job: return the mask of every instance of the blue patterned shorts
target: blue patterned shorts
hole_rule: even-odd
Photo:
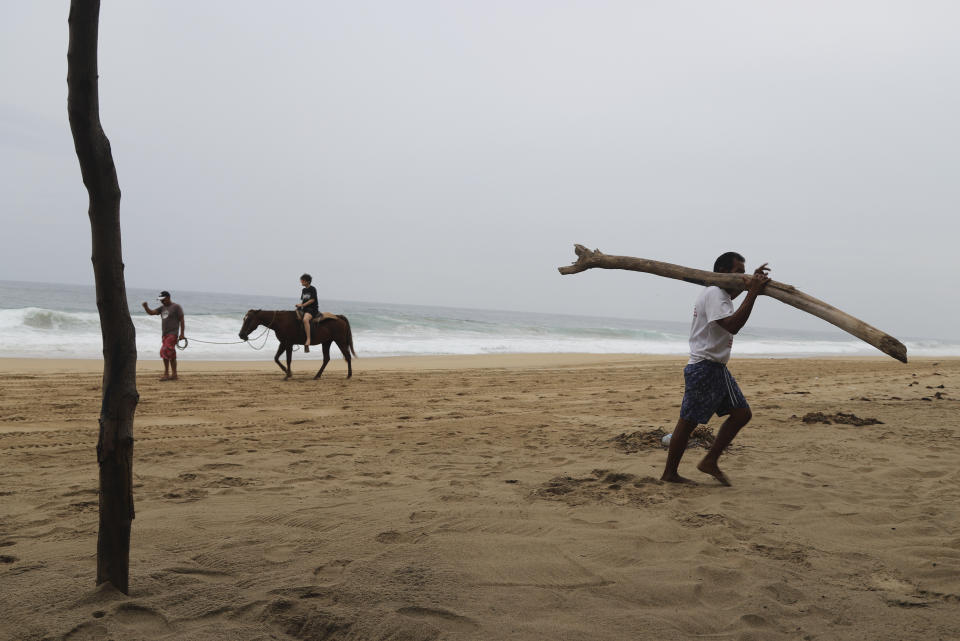
[[[706,360],[687,365],[684,369],[685,390],[680,413],[680,418],[699,424],[707,424],[714,413],[719,416],[726,416],[733,408],[750,408],[736,381],[724,364]]]

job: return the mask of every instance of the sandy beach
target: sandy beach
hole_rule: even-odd
[[[666,455],[658,440],[676,421],[683,390],[682,357],[523,355],[358,359],[350,381],[343,361],[333,361],[321,381],[311,380],[320,362],[299,357],[289,382],[272,362],[181,362],[181,381],[160,383],[158,361],[139,362],[135,457],[136,510],[131,547],[130,595],[94,587],[97,526],[97,432],[102,364],[97,361],[0,359],[0,639],[389,640],[960,639],[960,359],[916,359],[905,365],[889,359],[735,359],[731,364],[755,416],[720,463],[735,485],[727,489],[694,469],[704,450],[692,447],[680,471],[699,482],[683,487],[658,481]]]

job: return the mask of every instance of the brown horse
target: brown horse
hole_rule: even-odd
[[[292,376],[291,363],[293,346],[304,343],[306,338],[303,323],[294,311],[278,311],[250,310],[245,314],[239,336],[245,342],[251,332],[261,325],[273,330],[280,344],[274,359],[277,364],[286,374],[286,380]],[[330,359],[330,343],[335,342],[342,353],[348,366],[348,380],[352,375],[351,353],[356,356],[352,340],[352,332],[348,319],[341,314],[333,318],[313,320],[311,328],[311,345],[322,344],[323,364],[313,379],[320,378]],[[280,354],[286,352],[286,368],[280,363]]]

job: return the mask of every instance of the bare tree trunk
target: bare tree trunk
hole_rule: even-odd
[[[598,250],[591,251],[578,243],[574,248],[579,259],[572,265],[558,268],[562,275],[575,274],[592,268],[629,270],[644,272],[701,285],[714,285],[727,289],[742,291],[745,287],[743,275],[711,272],[647,259],[603,254]],[[762,293],[825,320],[877,348],[901,362],[907,363],[907,349],[899,340],[828,304],[804,293],[793,286],[770,280]]]
[[[120,191],[109,142],[102,129],[99,114],[97,53],[100,0],[72,0],[69,17],[68,78],[68,114],[83,181],[88,191],[92,241],[92,257],[103,344],[104,367],[97,453],[99,468],[99,529],[97,549],[97,585],[108,582],[124,593],[128,593],[130,531],[134,513],[132,486],[134,412],[139,399],[136,387],[136,353],[135,331],[128,308],[123,270],[119,215]]]

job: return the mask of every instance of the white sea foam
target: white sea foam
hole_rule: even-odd
[[[513,353],[588,353],[687,354],[687,324],[511,312],[343,302],[329,302],[326,308],[349,316],[359,356]],[[100,358],[102,351],[99,319],[92,288],[0,282],[0,304],[9,308],[0,310],[0,357]],[[271,332],[255,331],[246,345],[237,337],[245,310],[252,308],[289,308],[287,299],[181,292],[175,299],[186,309],[186,334],[191,343],[181,357],[202,360],[258,360],[271,358],[279,345]],[[734,354],[738,357],[751,356],[880,355],[875,348],[838,331],[832,333],[748,328],[735,338]],[[130,310],[136,333],[139,358],[149,360],[159,359],[160,318],[144,314],[135,301]],[[905,341],[910,355],[960,356],[960,343],[934,340]],[[40,302],[54,299],[63,303],[63,310],[49,310]],[[322,359],[320,349],[307,354],[298,354],[297,359]],[[133,291],[131,301],[150,300],[150,293]],[[337,348],[332,348],[332,357],[340,358]],[[261,353],[250,347],[262,347]]]

